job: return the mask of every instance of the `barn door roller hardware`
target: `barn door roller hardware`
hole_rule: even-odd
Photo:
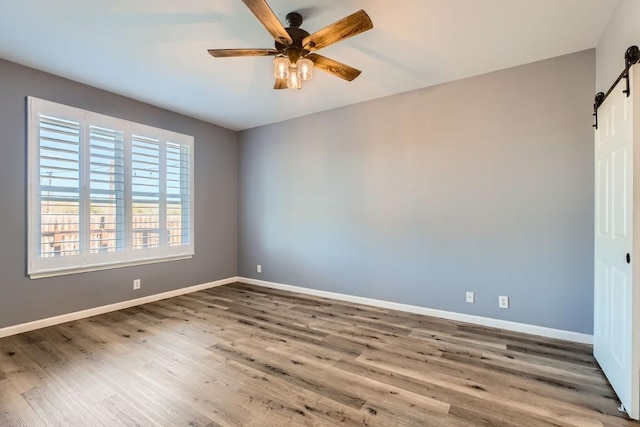
[[[598,92],[595,97],[594,110],[593,115],[595,119],[594,128],[598,130],[598,109],[620,81],[624,78],[626,81],[626,88],[623,92],[629,97],[631,93],[629,71],[632,66],[640,61],[640,49],[636,46],[630,46],[625,53],[625,68],[606,93]]]

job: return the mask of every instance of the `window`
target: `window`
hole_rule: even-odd
[[[29,180],[28,273],[31,278],[43,277],[153,262],[187,258],[193,256],[193,137],[118,119],[34,98],[29,97]]]

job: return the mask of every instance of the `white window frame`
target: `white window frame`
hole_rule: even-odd
[[[148,126],[48,101],[32,97],[27,97],[28,119],[28,259],[27,274],[33,279],[137,265],[192,258],[194,254],[194,137],[158,128]],[[80,215],[79,241],[80,254],[54,257],[38,257],[41,240],[40,220],[41,216],[40,191],[40,114],[61,118],[72,119],[80,123]],[[90,224],[89,217],[90,195],[89,178],[89,135],[91,126],[98,126],[124,132],[124,245],[119,251],[91,253],[89,245]],[[133,249],[132,200],[132,134],[156,137],[160,142],[160,181],[159,248]],[[174,143],[189,147],[189,229],[186,244],[169,246],[166,238],[167,226],[166,155],[167,143]]]

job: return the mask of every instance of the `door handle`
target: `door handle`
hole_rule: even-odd
[[[629,253],[627,253],[626,256],[626,260],[627,264],[630,264],[631,258]]]

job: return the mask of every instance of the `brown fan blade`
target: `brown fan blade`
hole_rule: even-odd
[[[271,49],[209,49],[208,52],[211,56],[218,58],[225,57],[232,57],[255,56],[273,56],[278,54],[278,51]]]
[[[360,75],[361,71],[347,65],[321,55],[311,53],[305,57],[310,59],[317,68],[348,81],[352,81]]]
[[[263,25],[276,41],[287,46],[293,43],[291,36],[287,32],[275,14],[265,0],[242,0],[245,5],[249,8],[256,17]]]
[[[287,89],[287,79],[276,79],[274,85],[273,89],[277,90],[282,89]]]
[[[373,24],[370,18],[364,10],[360,10],[304,38],[302,42],[303,47],[310,51],[315,51],[340,41],[364,32],[373,28]]]

